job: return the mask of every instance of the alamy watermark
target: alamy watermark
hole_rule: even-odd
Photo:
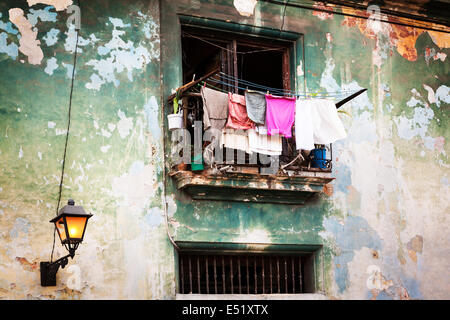
[[[75,5],[70,5],[65,11],[69,14],[68,18],[66,22],[66,26],[70,29],[72,25],[76,27],[74,28],[79,31],[81,28],[81,10],[79,6]]]
[[[246,152],[240,149],[236,149],[236,159],[234,149],[228,148],[222,148],[221,141],[222,131],[215,128],[209,128],[203,132],[202,127],[202,121],[194,121],[194,142],[192,151],[191,138],[191,133],[186,129],[179,129],[173,130],[171,138],[172,144],[171,161],[175,166],[182,163],[189,164],[202,164],[203,162],[207,165],[220,164],[218,165],[237,164],[258,164],[262,165],[261,170],[261,174],[273,174],[277,172],[279,167],[279,155],[269,155],[253,152],[249,154],[248,160],[246,160]],[[245,137],[247,133],[243,130],[235,130],[232,134],[236,137],[240,136]],[[204,142],[210,143],[203,149]]]

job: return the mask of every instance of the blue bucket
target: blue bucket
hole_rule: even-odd
[[[325,169],[327,168],[326,163],[327,163],[326,156],[326,149],[324,148],[322,149],[313,149],[312,152],[313,158],[312,163],[312,167],[317,168]]]

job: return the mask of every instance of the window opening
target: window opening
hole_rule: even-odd
[[[314,253],[291,253],[287,254],[277,253],[247,253],[179,252],[179,293],[184,294],[291,294],[314,293]]]
[[[238,79],[242,79],[259,84],[266,87],[276,88],[287,91],[291,90],[290,75],[290,51],[293,45],[292,41],[283,41],[272,39],[259,39],[218,31],[204,30],[200,28],[182,26],[182,52],[183,82],[188,83],[216,70],[221,72],[207,79],[201,84],[225,92],[230,92],[244,95],[244,84],[239,84]],[[320,153],[327,156],[321,160],[319,167],[316,162],[312,162],[313,155],[307,151],[299,154],[295,147],[295,134],[290,138],[282,137],[282,153],[280,157],[280,166],[284,166],[283,169],[317,171],[331,171],[331,145],[323,146],[327,151]],[[203,121],[203,104],[200,92],[200,83],[188,92],[183,99],[184,127],[190,132],[192,146],[194,143],[194,121]],[[255,169],[248,169],[247,172],[257,173],[259,168],[270,167],[271,163],[262,163],[257,155],[252,162],[249,154],[245,153],[245,163],[239,166]],[[223,160],[228,152],[234,154],[234,163],[237,163],[238,151],[223,149]],[[208,145],[204,142],[203,149]]]

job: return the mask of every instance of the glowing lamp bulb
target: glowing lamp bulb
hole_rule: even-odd
[[[75,236],[77,233],[77,229],[75,228],[71,228],[69,232],[70,234],[70,236]]]

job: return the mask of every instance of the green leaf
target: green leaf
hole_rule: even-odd
[[[173,100],[174,114],[177,114],[178,112],[178,100],[176,96]]]

